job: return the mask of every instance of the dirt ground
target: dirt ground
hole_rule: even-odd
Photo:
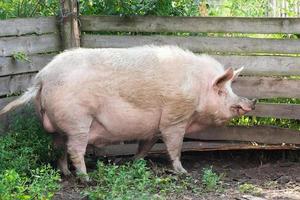
[[[231,199],[238,200],[262,200],[266,199],[283,200],[300,200],[300,152],[280,151],[250,151],[213,152],[202,152],[184,153],[182,156],[182,164],[195,179],[201,180],[202,172],[202,168],[213,166],[213,170],[220,174],[224,174],[222,181],[222,191],[205,193],[200,195],[196,195],[191,192],[187,191],[179,196],[176,194],[170,196],[170,199],[199,200]],[[76,183],[73,179],[63,180],[62,183],[63,187],[56,195],[54,199],[88,199],[80,195],[80,191],[86,186]],[[149,164],[154,171],[161,166],[169,165],[168,158],[164,155],[153,155],[147,158]],[[250,184],[259,189],[259,194],[242,193],[238,186],[245,183]],[[93,162],[89,162],[88,165],[93,166]]]

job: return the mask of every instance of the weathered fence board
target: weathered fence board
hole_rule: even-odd
[[[234,150],[251,149],[255,149],[274,150],[278,149],[282,150],[287,149],[299,149],[300,147],[293,145],[261,145],[263,144],[254,145],[250,143],[240,143],[218,142],[214,142],[208,141],[210,142],[200,141],[193,141],[189,142],[183,142],[182,152],[195,151],[202,151],[225,150]],[[103,148],[97,149],[90,146],[88,147],[87,152],[88,154],[92,154],[96,156],[108,156],[133,155],[137,152],[138,144],[120,144],[118,145],[113,145],[107,146]],[[156,143],[150,151],[149,154],[158,154],[167,153],[166,147],[164,143]]]
[[[234,141],[244,141],[255,142],[265,144],[283,144],[281,143],[290,144],[300,144],[300,131],[282,128],[267,126],[255,126],[251,127],[243,126],[233,126],[231,127],[218,127],[210,128],[200,132],[191,133],[185,135],[185,138],[194,139],[204,140],[223,141],[227,140]]]
[[[34,35],[18,37],[9,37],[1,38],[0,41],[0,56],[10,56],[14,54],[16,52],[22,52],[26,54],[44,53],[51,52],[59,51],[60,49],[60,42],[59,35],[57,34],[48,34],[39,36]]]
[[[247,114],[247,115],[251,116],[264,117],[272,117],[288,119],[300,119],[300,105],[294,104],[284,104],[266,103],[260,103],[256,104],[255,110]]]
[[[0,76],[3,76],[17,74],[23,73],[36,72],[43,68],[47,63],[51,61],[55,54],[43,54],[39,55],[34,55],[28,56],[28,60],[17,60],[11,57],[0,57]]]
[[[139,16],[128,16],[124,17],[114,16],[81,16],[80,19],[82,26],[82,31],[113,31],[148,32],[228,32],[251,33],[300,33],[300,18],[258,18],[224,17],[177,17]]]
[[[56,23],[56,18],[54,17],[38,17],[36,18],[21,18],[4,20],[0,20],[0,28],[1,26],[0,32],[0,36],[14,36],[14,35],[18,36],[26,34],[38,34],[49,33],[58,32],[57,26]]]
[[[36,74],[37,73],[29,73],[31,74],[26,74],[11,76],[0,77],[0,96],[1,96],[14,93],[18,93],[26,90],[31,84],[33,79]]]
[[[116,48],[120,48],[144,45],[148,44],[163,45],[177,45],[183,48],[186,48],[194,52],[204,52],[208,53],[213,52],[236,53],[278,53],[285,54],[300,53],[300,40],[292,39],[270,39],[248,38],[234,38],[212,37],[198,37],[164,36],[160,35],[144,36],[126,36],[104,35],[94,35],[86,34],[81,36],[81,46],[94,48],[97,47],[106,48],[104,47]]]
[[[233,89],[238,95],[243,96],[250,98],[274,98],[278,97],[295,98],[300,98],[300,80],[291,80],[282,78],[264,77],[239,77],[236,82],[233,83]]]
[[[282,56],[253,56],[223,55],[211,55],[218,60],[226,67],[232,67],[236,69],[240,67],[244,66],[244,69],[241,74],[244,75],[268,76],[275,75],[282,75],[287,76],[294,75],[292,76],[300,75],[300,57]]]

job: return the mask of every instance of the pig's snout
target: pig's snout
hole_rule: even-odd
[[[231,108],[238,116],[243,115],[255,109],[255,105],[257,101],[257,99],[250,100],[246,98],[240,98],[239,102],[231,107]]]
[[[255,104],[256,106],[257,99],[255,98],[251,100],[250,100],[246,98],[242,98],[242,100],[240,104],[240,105],[242,109],[242,111],[243,109],[245,113],[248,112],[249,112],[255,109]]]

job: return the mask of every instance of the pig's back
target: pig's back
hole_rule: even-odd
[[[187,66],[192,65],[195,60],[195,56],[191,53],[180,49],[176,47],[147,47],[139,47],[124,49],[77,49],[65,52],[58,56],[42,70],[38,76],[43,82],[44,87],[53,92],[57,92],[61,95],[61,91],[71,93],[78,97],[92,99],[101,96],[118,96],[140,107],[146,108],[159,105],[174,98],[186,98],[182,86],[186,80],[186,76],[189,68]]]
[[[63,74],[67,76],[75,71],[79,71],[86,70],[87,74],[90,71],[99,71],[126,72],[135,72],[139,71],[146,75],[158,73],[167,73],[166,75],[175,71],[178,73],[187,70],[186,65],[195,63],[197,58],[196,56],[189,52],[173,46],[165,46],[161,47],[153,46],[142,46],[144,47],[122,48],[112,48],[94,49],[80,48],[63,52],[57,56],[40,72],[40,76],[54,74],[56,75]]]

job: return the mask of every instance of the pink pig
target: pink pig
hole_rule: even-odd
[[[238,96],[231,90],[231,83],[238,75],[241,69],[235,71],[231,68],[224,70],[223,66],[213,58],[206,55],[197,55],[174,46],[143,46],[130,48],[116,48],[90,49],[80,48],[63,52],[57,56],[44,68],[36,75],[33,85],[18,99],[8,104],[0,113],[4,113],[15,107],[25,103],[34,98],[36,107],[44,127],[49,133],[56,133],[54,139],[56,144],[67,150],[58,161],[58,165],[63,174],[69,175],[68,162],[68,154],[77,172],[86,174],[86,166],[84,160],[87,145],[91,144],[97,147],[101,147],[118,141],[139,140],[139,147],[135,158],[143,158],[154,144],[159,133],[161,135],[171,159],[173,167],[176,172],[185,173],[180,160],[181,151],[184,135],[190,132],[199,131],[210,125],[219,125],[223,124],[234,116],[242,115],[254,109],[255,102]]]

